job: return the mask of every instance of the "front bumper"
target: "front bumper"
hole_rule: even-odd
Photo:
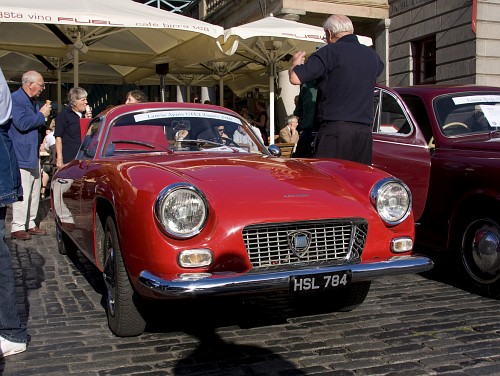
[[[398,256],[386,261],[361,264],[326,266],[288,270],[269,270],[254,271],[242,274],[236,273],[213,274],[205,278],[194,280],[183,280],[179,278],[170,280],[162,279],[147,271],[142,271],[139,276],[139,284],[138,288],[140,293],[162,299],[188,298],[198,296],[214,296],[250,294],[269,291],[285,291],[289,289],[290,277],[308,275],[313,276],[327,273],[351,270],[352,274],[352,283],[372,280],[380,277],[424,272],[433,268],[433,263],[429,258],[422,256]]]

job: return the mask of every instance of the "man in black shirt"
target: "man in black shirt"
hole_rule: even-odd
[[[323,26],[328,44],[311,55],[305,63],[305,52],[299,51],[293,56],[292,65],[289,70],[290,82],[297,85],[316,80],[318,89],[317,98],[317,115],[320,127],[315,144],[315,157],[337,158],[355,161],[370,165],[372,158],[372,139],[371,128],[373,121],[373,96],[376,77],[382,73],[384,65],[377,53],[371,48],[360,44],[357,37],[353,34],[354,30],[351,20],[347,17],[342,15],[332,15],[325,22]]]

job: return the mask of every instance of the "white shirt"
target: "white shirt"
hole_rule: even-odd
[[[51,131],[46,135],[45,140],[44,148],[48,151],[50,150],[50,146],[55,145],[55,140],[54,133],[55,132]]]

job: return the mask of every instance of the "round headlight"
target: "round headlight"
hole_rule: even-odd
[[[389,225],[397,225],[406,219],[409,215],[411,211],[411,194],[409,188],[401,181],[394,178],[386,178],[377,183],[373,188],[371,194],[371,201],[383,221]]]
[[[202,230],[206,222],[208,215],[208,206],[204,195],[195,187],[189,184],[179,183],[167,187],[160,192],[155,204],[155,214],[157,219],[167,233],[172,236],[178,238],[189,238],[194,236]]]

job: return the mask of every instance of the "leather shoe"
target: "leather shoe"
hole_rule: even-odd
[[[31,238],[30,234],[28,232],[21,230],[19,231],[11,232],[11,238],[22,240],[27,240]]]
[[[46,231],[42,229],[37,226],[34,227],[28,230],[28,233],[32,235],[45,235],[46,233]]]

